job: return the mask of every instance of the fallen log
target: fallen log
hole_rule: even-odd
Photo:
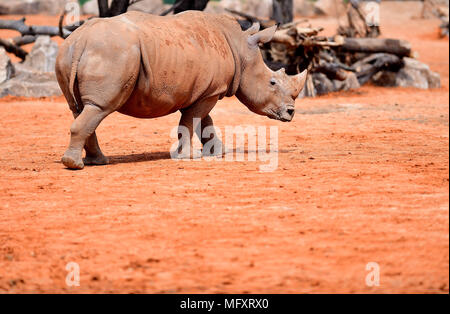
[[[349,52],[377,53],[387,53],[396,55],[400,57],[407,57],[411,56],[412,52],[411,45],[409,42],[403,40],[393,39],[366,38],[365,38],[344,38],[344,41],[341,47],[342,50]]]
[[[21,46],[33,43],[35,42],[38,36],[28,35],[24,35],[26,36],[18,36],[7,40],[18,46]]]
[[[11,40],[5,40],[0,38],[0,46],[4,47],[7,52],[12,53],[18,57],[24,61],[27,55],[27,52],[17,45]]]
[[[381,53],[376,53],[378,54],[373,54],[357,62],[352,66],[355,72],[359,82],[361,86],[362,85],[368,82],[374,75],[380,71],[384,70],[388,70],[393,72],[397,72],[404,66],[404,62],[402,58],[393,54]]]
[[[25,18],[18,20],[0,20],[0,29],[6,29],[18,31],[22,36],[29,35],[39,35],[58,36],[60,35],[60,31],[59,27],[55,26],[29,26],[25,24]],[[66,36],[70,35],[71,32],[66,29],[63,29],[63,35]]]
[[[318,65],[315,65],[311,72],[314,73],[322,73],[326,75],[329,79],[334,80],[344,81],[347,77],[346,71],[341,68],[338,64],[331,63],[321,60]]]

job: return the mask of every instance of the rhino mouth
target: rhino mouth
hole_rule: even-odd
[[[279,120],[277,121],[286,122],[291,122],[295,114],[295,108],[291,107],[289,107],[283,110],[277,111],[270,110],[270,111],[267,115],[270,119]]]

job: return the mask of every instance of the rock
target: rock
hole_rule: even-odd
[[[92,15],[97,16],[99,15],[98,2],[95,0],[91,0],[89,1],[88,1],[81,6],[81,10],[83,14],[88,15]],[[144,2],[148,2],[146,1],[141,1]]]
[[[317,95],[324,95],[333,91],[334,90],[334,86],[332,81],[328,79],[326,75],[322,73],[313,73],[312,75],[314,86],[315,91]]]
[[[246,13],[250,15],[262,18],[267,18],[271,15],[272,11],[272,0],[248,0],[244,1],[238,0],[221,0],[220,2],[210,1],[205,11],[215,13],[226,13],[225,9],[230,9]]]
[[[323,15],[323,11],[320,10],[315,7],[315,3],[313,1],[307,0],[294,0],[294,12],[296,16],[306,17],[310,17],[318,15]]]
[[[396,78],[398,73],[397,72],[387,71],[381,71],[377,73],[370,79],[372,83],[378,86],[388,87],[392,87],[396,86]]]
[[[271,0],[246,0],[244,4],[242,10],[243,8],[243,12],[251,12],[250,14],[254,16],[265,18],[269,18],[272,14],[273,6],[273,1]]]
[[[347,72],[347,76],[346,80],[342,81],[336,80],[330,80],[325,74],[321,73],[313,73],[312,76],[315,92],[318,95],[323,95],[327,94],[331,92],[344,91],[361,88],[356,75],[352,72]]]
[[[0,0],[0,15],[10,15],[17,14],[15,15],[36,14],[42,14],[57,15],[61,13],[64,8],[65,4],[72,0]]]
[[[163,1],[145,0],[141,0],[131,5],[128,9],[128,11],[137,11],[158,15],[160,14],[167,8],[171,6],[164,6]],[[96,0],[91,0],[91,2],[94,2],[97,6],[97,10],[98,12],[98,8],[97,1]]]
[[[346,7],[343,1],[327,0],[319,0],[315,2],[314,7],[316,10],[316,12],[321,14],[335,17],[343,15],[346,11]]]
[[[62,93],[57,83],[53,82],[36,83],[24,82],[16,79],[12,79],[0,85],[0,98],[9,95],[14,96],[29,97],[38,98],[43,97],[58,96],[62,94]]]
[[[441,87],[441,82],[439,74],[430,70],[429,66],[415,59],[405,57],[404,60],[405,66],[397,72],[381,71],[372,78],[372,82],[377,85],[382,86],[414,87],[422,89],[437,88]]]
[[[0,85],[0,98],[8,95],[26,97],[35,97],[33,98],[56,96],[62,95],[62,92],[58,84],[54,71],[50,72],[43,72],[19,63],[14,65],[15,70],[12,78]]]
[[[51,40],[49,36],[39,36],[34,45],[31,51],[27,56],[24,65],[42,72],[54,72],[56,59],[58,52],[58,44]]]
[[[13,76],[14,72],[14,67],[11,62],[11,61],[4,48],[0,46],[0,84],[8,80]]]
[[[399,72],[396,79],[396,86],[410,87],[414,87],[426,89],[431,88],[437,88],[441,87],[440,76],[439,74],[430,70],[429,66],[417,60],[410,58],[404,58],[405,66]]]
[[[334,80],[333,79],[333,83],[334,91],[344,91],[358,89],[361,87],[357,78],[356,74],[352,72],[347,72],[347,77],[344,81]]]
[[[15,68],[15,72],[14,77],[0,85],[0,98],[9,95],[13,96],[32,97],[36,98],[41,97],[58,96],[62,94],[62,92],[57,82],[55,72],[41,72],[18,63]]]

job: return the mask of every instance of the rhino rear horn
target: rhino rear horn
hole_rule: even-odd
[[[266,43],[272,40],[273,37],[277,29],[276,25],[261,31],[260,31],[248,37],[248,43],[250,47],[257,47],[259,43]]]

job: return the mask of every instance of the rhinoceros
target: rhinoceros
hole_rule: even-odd
[[[55,66],[58,81],[75,119],[70,129],[71,135],[70,144],[61,161],[68,169],[81,169],[86,165],[101,165],[109,163],[99,146],[95,131],[102,120],[115,111],[138,118],[155,118],[181,111],[180,127],[188,128],[191,139],[198,126],[202,129],[213,126],[213,122],[209,114],[217,102],[224,97],[235,96],[254,113],[282,121],[291,121],[295,111],[294,104],[305,83],[307,71],[289,77],[284,70],[273,72],[265,65],[258,44],[269,42],[275,34],[276,26],[261,31],[258,24],[243,32],[236,18],[226,15],[188,11],[169,17],[161,17],[139,12],[131,12],[111,18],[90,20],[71,34],[62,45]],[[192,143],[180,136],[179,148]],[[83,147],[87,155],[82,159]]]

